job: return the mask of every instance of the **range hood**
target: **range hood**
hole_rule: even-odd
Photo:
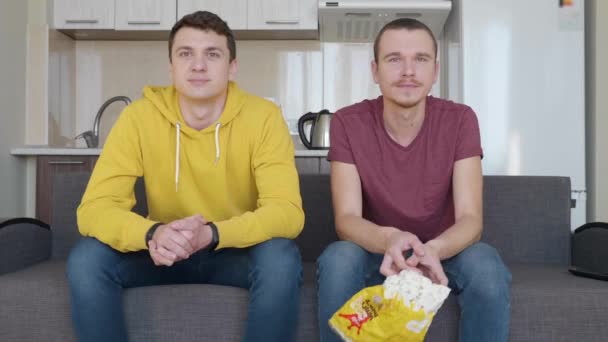
[[[452,6],[451,1],[447,0],[355,0],[329,1],[319,0],[319,11],[320,35],[321,41],[336,42],[371,42],[384,24],[395,19],[405,17],[414,18],[423,22],[432,30],[437,39],[443,29],[444,25]]]

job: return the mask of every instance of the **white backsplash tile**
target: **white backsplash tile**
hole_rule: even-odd
[[[49,34],[48,107],[48,144],[51,146],[73,146],[76,131],[75,127],[76,123],[76,52],[74,40],[54,30],[50,30]]]
[[[168,60],[167,43],[156,41],[76,41],[76,111],[77,115],[76,128],[77,133],[93,129],[94,119],[100,106],[108,99],[114,96],[121,95],[127,96],[133,100],[141,97],[141,91],[145,85],[164,85],[169,84]],[[112,125],[124,107],[124,103],[118,102],[109,106],[104,114],[100,123],[100,146],[103,144]]]
[[[300,116],[310,111],[317,111],[323,108],[323,85],[322,81],[323,63],[320,41],[239,41],[237,45],[237,58],[239,65],[239,70],[237,74],[237,83],[246,90],[260,96],[274,99],[274,102],[280,105],[292,133],[297,133],[297,121]]]
[[[379,95],[379,89],[372,79],[370,62],[373,58],[372,43],[328,43],[303,40],[291,41],[237,41],[238,70],[236,80],[242,88],[257,95],[271,99],[281,107],[292,133],[297,133],[297,118],[310,111],[316,112],[325,108],[333,111],[366,98],[373,98]],[[167,43],[162,41],[55,41],[49,50],[51,59],[49,88],[50,93],[49,107],[54,121],[59,128],[50,128],[55,137],[51,140],[61,143],[64,137],[72,137],[84,131],[92,129],[95,116],[102,103],[112,96],[125,95],[134,100],[140,97],[142,88],[146,85],[170,85]],[[125,106],[121,102],[109,106],[100,124],[100,145],[104,142],[112,124]]]
[[[368,98],[375,98],[380,94],[378,86],[374,82],[371,72],[371,62],[373,59],[373,43],[323,43],[323,49],[324,63],[325,107],[333,112],[343,107]]]
[[[24,115],[26,124],[25,131],[25,144],[43,144],[47,142],[48,138],[47,100],[48,96],[46,85],[47,76],[48,56],[45,52],[48,48],[48,30],[46,25],[34,23],[27,24],[26,41],[27,46],[26,63],[26,73],[25,84],[26,88],[25,97],[25,113],[14,113],[20,115]]]

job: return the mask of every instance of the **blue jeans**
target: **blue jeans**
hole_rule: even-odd
[[[487,341],[500,342],[508,340],[510,317],[510,289],[511,275],[494,248],[484,243],[479,242],[474,244],[455,256],[441,262],[449,281],[449,286],[457,297],[461,312],[459,338],[460,342]],[[327,247],[318,260],[317,279],[319,288],[318,297],[318,316],[321,342],[342,341],[330,328],[328,322],[332,315],[349,299],[364,287],[382,284],[385,278],[379,271],[383,255],[370,253],[354,243],[346,241],[337,241]]]
[[[127,341],[128,337],[122,299],[123,289],[144,286],[183,283],[207,283],[245,288],[250,290],[247,325],[243,341],[291,341],[295,338],[299,309],[299,295],[302,278],[301,258],[297,247],[292,240],[276,238],[245,249],[228,248],[213,252],[199,252],[169,267],[155,266],[147,251],[121,253],[93,238],[83,238],[72,250],[67,263],[67,273],[71,294],[73,324],[79,340],[88,342],[101,341]]]

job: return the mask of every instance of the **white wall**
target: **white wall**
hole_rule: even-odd
[[[587,96],[587,155],[588,221],[608,221],[608,167],[608,153],[606,153],[608,146],[608,95],[608,67],[605,62],[608,58],[608,40],[606,36],[608,32],[608,23],[605,19],[608,15],[608,2],[601,0],[587,0],[586,5],[586,69],[587,80],[586,84]]]
[[[16,0],[2,0],[0,4],[0,137],[0,217],[20,216],[25,214],[24,192],[25,188],[25,160],[11,156],[9,152],[11,147],[23,145],[25,130],[25,106],[26,44],[26,36],[28,16],[28,6],[26,1]]]
[[[373,57],[372,43],[326,43],[310,40],[286,40],[264,41],[243,40],[237,42],[238,70],[236,80],[242,88],[257,95],[274,99],[281,107],[293,133],[297,132],[297,118],[309,111],[318,111],[324,108],[336,110],[345,105],[379,95],[379,90],[372,80],[370,63]],[[49,36],[49,72],[48,109],[50,115],[48,144],[54,146],[85,145],[81,139],[75,142],[71,139],[81,132],[92,129],[94,118],[101,104],[112,96],[125,95],[134,100],[141,97],[141,91],[144,85],[166,85],[170,83],[168,70],[167,41],[75,41],[52,29]],[[123,103],[111,104],[100,123],[100,143],[102,146],[112,125],[124,107]],[[28,121],[40,126],[44,118]]]

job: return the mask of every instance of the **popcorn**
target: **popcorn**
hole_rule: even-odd
[[[383,285],[385,298],[389,299],[396,298],[404,302],[407,306],[412,307],[414,311],[423,310],[428,314],[437,312],[440,307],[448,296],[450,292],[449,288],[445,286],[437,284],[433,284],[428,278],[414,271],[408,270],[403,270],[398,275],[394,275],[387,277]]]
[[[415,271],[405,270],[397,275],[387,277],[383,285],[369,287],[360,291],[342,306],[332,317],[328,323],[344,341],[364,341],[368,342],[383,341],[399,341],[422,342],[434,316],[449,294],[450,289],[445,286],[434,284],[427,278]]]

